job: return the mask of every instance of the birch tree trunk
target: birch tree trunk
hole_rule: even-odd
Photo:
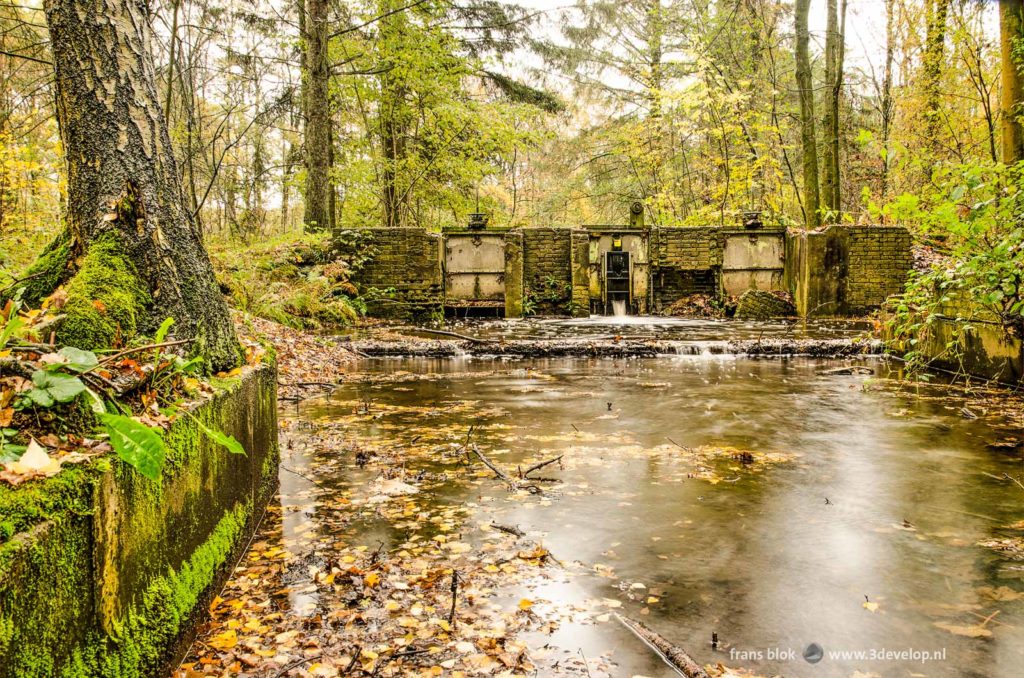
[[[29,293],[36,301],[66,282],[67,299],[58,336],[81,348],[99,348],[129,341],[131,335],[149,333],[167,317],[174,318],[173,335],[194,340],[192,347],[215,371],[237,365],[240,352],[226,304],[220,294],[201,236],[185,203],[164,114],[157,94],[152,56],[149,9],[146,0],[46,0],[45,10],[53,55],[57,117],[64,149],[67,177],[66,229],[32,267],[38,274]]]

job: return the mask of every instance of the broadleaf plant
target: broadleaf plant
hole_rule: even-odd
[[[133,467],[146,477],[155,481],[159,480],[166,457],[166,447],[159,430],[145,425],[127,416],[111,414],[98,415],[118,457]]]

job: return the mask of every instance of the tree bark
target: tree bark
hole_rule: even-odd
[[[64,147],[67,175],[66,241],[70,260],[55,282],[68,281],[97,242],[120,244],[115,252],[145,287],[152,304],[139,311],[139,332],[152,330],[167,317],[174,317],[173,334],[180,339],[193,339],[192,349],[215,371],[237,365],[240,352],[226,304],[219,293],[211,265],[190,212],[184,207],[183,192],[170,142],[166,119],[158,98],[151,46],[150,20],[146,0],[47,0],[45,8],[54,62],[57,118]]]
[[[809,36],[808,21],[810,0],[796,0],[795,7],[796,42],[795,52],[796,64],[796,76],[799,93],[801,120],[801,131],[805,217],[805,224],[808,229],[813,229],[820,225],[820,207],[817,150],[817,136],[815,127],[814,96],[809,51]]]
[[[306,231],[321,231],[333,229],[332,190],[330,179],[331,149],[331,125],[329,101],[328,24],[328,0],[306,0],[304,24],[305,30],[305,68],[303,74],[305,103],[304,110],[306,115],[304,144],[306,161],[305,210],[304,219]]]
[[[894,104],[892,94],[893,68],[895,48],[895,23],[894,0],[885,0],[886,16],[886,51],[881,98],[881,107],[882,125],[881,130],[882,140],[882,157],[881,197],[883,202],[887,199],[889,191],[890,157],[890,140],[894,109]]]
[[[925,138],[930,148],[933,161],[938,159],[942,148],[940,139],[941,117],[941,81],[948,14],[951,0],[929,0],[929,8],[924,59],[925,119]]]
[[[1000,104],[1001,158],[1003,162],[1009,164],[1024,160],[1024,131],[1020,122],[1021,108],[1024,97],[1019,59],[1013,54],[1014,44],[1024,39],[1024,0],[1000,0],[1001,91]]]

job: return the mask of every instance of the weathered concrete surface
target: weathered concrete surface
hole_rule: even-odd
[[[266,365],[248,369],[194,409],[192,416],[208,427],[234,435],[246,449],[247,455],[235,455],[208,439],[191,417],[179,417],[165,435],[169,455],[161,482],[154,483],[113,457],[68,468],[52,478],[0,489],[0,524],[14,529],[0,540],[0,677],[96,676],[115,677],[162,675],[182,647],[193,620],[205,613],[208,602],[240,553],[275,489],[277,476],[276,369]]]
[[[877,340],[821,339],[780,339],[740,340],[713,342],[689,342],[660,340],[598,339],[574,340],[523,340],[477,343],[453,340],[386,341],[370,340],[353,342],[353,348],[370,357],[453,357],[466,355],[523,358],[550,357],[649,357],[668,355],[741,355],[770,357],[803,356],[826,358],[878,355],[883,354],[883,343]]]
[[[917,345],[910,347],[891,341],[889,346],[896,354],[903,354],[912,348],[922,353],[930,366],[958,374],[1011,384],[1017,384],[1024,380],[1024,342],[1004,328],[994,313],[966,300],[945,305],[943,316],[936,316]]]
[[[833,226],[819,232],[790,235],[787,243],[786,280],[800,316],[850,316],[863,315],[881,306],[889,296],[902,292],[912,266],[911,237],[907,229],[897,226]]]

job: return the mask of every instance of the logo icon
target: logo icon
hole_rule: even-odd
[[[803,657],[809,664],[815,664],[821,661],[824,656],[824,650],[820,644],[812,642],[803,650]]]

